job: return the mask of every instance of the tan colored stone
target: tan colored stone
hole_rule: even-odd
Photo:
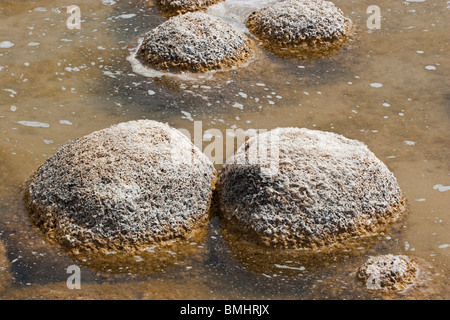
[[[137,57],[150,67],[166,71],[183,71],[202,72],[212,70],[225,70],[242,65],[253,57],[253,46],[251,41],[242,33],[221,19],[214,17],[202,12],[194,12],[173,17],[147,33],[137,53]]]
[[[251,138],[224,164],[219,182],[221,194],[220,198],[224,222],[229,229],[249,241],[269,247],[284,248],[316,248],[331,245],[357,237],[373,235],[383,230],[391,223],[397,220],[405,211],[404,197],[393,174],[363,143],[329,132],[295,128],[278,128]]]
[[[186,136],[165,124],[149,120],[142,120],[122,123],[75,140],[62,147],[41,166],[27,184],[25,200],[32,222],[51,240],[61,245],[74,253],[94,253],[98,251],[104,254],[110,251],[127,254],[136,251],[147,251],[154,245],[169,245],[177,240],[191,239],[202,233],[201,229],[205,226],[208,219],[213,187],[216,179],[216,172],[210,160],[194,146]]]

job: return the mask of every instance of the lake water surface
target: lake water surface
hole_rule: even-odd
[[[334,2],[352,20],[355,32],[350,41],[335,55],[319,60],[284,59],[259,48],[255,57],[249,64],[234,70],[197,75],[164,75],[142,70],[130,58],[143,34],[166,20],[151,2],[142,1],[82,0],[76,2],[51,0],[29,1],[1,0],[0,6],[0,239],[6,249],[6,256],[10,263],[11,285],[0,292],[0,299],[364,299],[450,299],[450,177],[449,172],[450,108],[450,4],[445,1],[350,1],[338,0]],[[408,200],[408,212],[405,218],[371,241],[363,241],[354,249],[334,254],[290,256],[243,246],[223,234],[218,217],[212,217],[203,242],[190,244],[192,253],[161,265],[151,270],[145,269],[145,257],[134,257],[132,263],[114,269],[100,268],[69,256],[57,246],[50,245],[30,224],[22,203],[22,185],[47,158],[68,141],[120,122],[144,118],[165,122],[176,128],[188,130],[205,149],[211,141],[211,132],[233,135],[232,130],[242,129],[248,132],[291,126],[330,131],[364,142],[393,172]],[[423,261],[424,282],[404,293],[386,297],[371,294],[355,278],[355,271],[369,256],[388,253],[408,255]],[[229,0],[209,10],[210,14],[217,15],[243,29],[242,18],[265,1]],[[81,290],[69,290],[66,285],[68,267],[75,264],[81,268]],[[368,30],[366,9],[375,3],[381,10],[381,29]],[[81,29],[68,29],[67,5],[77,4],[81,11]],[[195,135],[196,128],[201,131],[202,139]]]

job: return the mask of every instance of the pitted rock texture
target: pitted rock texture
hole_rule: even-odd
[[[62,147],[41,166],[28,182],[25,194],[25,201],[33,222],[52,239],[73,251],[92,252],[110,250],[118,252],[131,252],[169,240],[189,237],[207,222],[213,187],[216,179],[216,172],[210,160],[194,146],[186,136],[165,124],[149,120],[138,120],[119,124],[103,130],[97,131],[73,141]]]
[[[183,13],[190,12],[207,9],[210,6],[224,0],[157,0],[163,9],[168,12],[177,13]]]
[[[249,241],[269,247],[290,248],[314,248],[334,244],[362,235],[372,235],[386,228],[387,224],[396,220],[404,211],[404,198],[396,179],[386,166],[362,143],[333,133],[297,128],[278,128],[251,138],[225,163],[219,181],[221,193],[220,198],[225,224],[228,229],[238,233]]]
[[[357,276],[359,280],[365,283],[368,289],[386,293],[404,290],[416,283],[419,273],[419,266],[414,260],[407,256],[403,255],[395,255],[389,254],[369,258],[367,262],[358,269]]]
[[[136,55],[150,66],[160,70],[201,72],[210,70],[227,69],[244,64],[253,56],[252,43],[245,35],[220,19],[201,12],[194,12],[173,17],[146,34]]]
[[[320,0],[287,0],[252,13],[246,20],[246,25],[250,32],[260,39],[275,47],[282,47],[302,49],[304,55],[311,54],[312,56],[332,50],[342,45],[348,37],[350,32],[350,25],[349,20],[345,17],[340,9],[336,8],[332,2]]]

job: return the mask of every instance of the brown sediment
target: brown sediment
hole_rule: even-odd
[[[292,0],[274,4],[276,5],[264,8],[249,15],[245,22],[248,29],[252,34],[262,41],[262,44],[265,49],[277,55],[288,58],[299,57],[305,59],[314,59],[321,58],[336,53],[347,41],[352,31],[350,21],[343,15],[341,10],[335,7],[331,2],[325,1],[297,0]]]
[[[189,12],[201,11],[205,11],[208,7],[224,0],[156,0],[162,12],[168,16],[171,16],[179,14],[183,14]]]
[[[129,255],[151,252],[154,246],[161,246],[160,250],[177,247],[177,241],[192,242],[202,238],[209,215],[213,189],[217,174],[211,162],[180,132],[156,121],[142,120],[122,123],[78,139],[62,147],[41,166],[26,185],[24,200],[32,222],[51,242],[59,244],[75,256],[104,257],[113,251],[120,260],[132,259]]]
[[[201,278],[191,278],[189,279],[176,280],[164,279],[163,281],[159,279],[149,279],[145,281],[134,281],[127,283],[91,283],[81,281],[80,290],[69,290],[65,282],[60,282],[45,284],[34,284],[28,287],[16,288],[11,289],[3,295],[0,295],[1,299],[6,300],[169,300],[190,299],[194,300],[223,299],[223,296],[219,293],[212,293],[210,289]]]
[[[279,128],[249,139],[225,164],[220,179],[220,199],[224,224],[229,231],[238,234],[245,240],[265,247],[289,249],[317,249],[328,246],[335,246],[348,240],[372,236],[386,229],[388,225],[399,219],[406,212],[406,200],[398,185],[395,177],[381,161],[362,143],[336,134],[313,130],[294,128]],[[276,135],[280,139],[277,146],[279,153],[277,159],[273,159],[273,146],[265,143],[270,135]],[[272,156],[261,157],[252,162],[248,160],[252,150],[257,148]],[[278,167],[274,169],[269,167],[273,160],[277,161]]]
[[[158,70],[177,72],[181,71],[202,72],[214,70],[225,70],[243,65],[253,57],[253,43],[247,36],[237,30],[227,23],[218,18],[206,14],[202,12],[194,12],[173,17],[145,35],[144,39],[137,52],[137,57],[150,66]]]
[[[0,292],[7,288],[11,285],[12,277],[10,273],[10,262],[6,254],[6,249],[2,241],[0,239]]]

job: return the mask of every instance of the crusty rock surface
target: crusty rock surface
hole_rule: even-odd
[[[225,163],[219,181],[221,193],[220,199],[225,223],[228,229],[233,230],[249,241],[270,247],[289,248],[315,248],[338,243],[358,236],[371,235],[386,228],[387,224],[396,220],[404,212],[404,198],[395,177],[381,161],[362,143],[333,133],[297,128],[278,128],[251,138]]]
[[[138,120],[119,124],[93,133],[73,141],[62,147],[41,166],[27,184],[25,195],[25,203],[30,213],[31,220],[50,238],[74,251],[94,252],[98,250],[113,250],[117,252],[131,252],[169,240],[188,237],[206,223],[212,195],[212,188],[216,179],[216,172],[210,160],[196,148],[186,136],[165,124],[149,120]]]
[[[164,10],[169,12],[178,13],[183,13],[196,11],[205,9],[212,5],[224,0],[158,0],[159,3]]]
[[[175,71],[188,71],[201,72],[210,70],[227,69],[241,65],[246,62],[253,56],[252,43],[246,36],[222,20],[202,12],[194,12],[173,17],[146,34],[137,54],[140,59],[150,66],[157,69]]]
[[[341,10],[335,7],[332,2],[320,0],[287,0],[252,13],[246,20],[246,25],[250,32],[276,49],[280,47],[297,48],[300,54],[314,56],[334,49],[342,45],[349,36],[349,20],[345,18]]]
[[[407,256],[403,255],[395,255],[389,254],[369,258],[367,262],[358,269],[357,275],[358,279],[365,283],[368,289],[380,292],[395,292],[404,290],[413,285],[418,278],[419,272],[419,266],[414,260]]]

